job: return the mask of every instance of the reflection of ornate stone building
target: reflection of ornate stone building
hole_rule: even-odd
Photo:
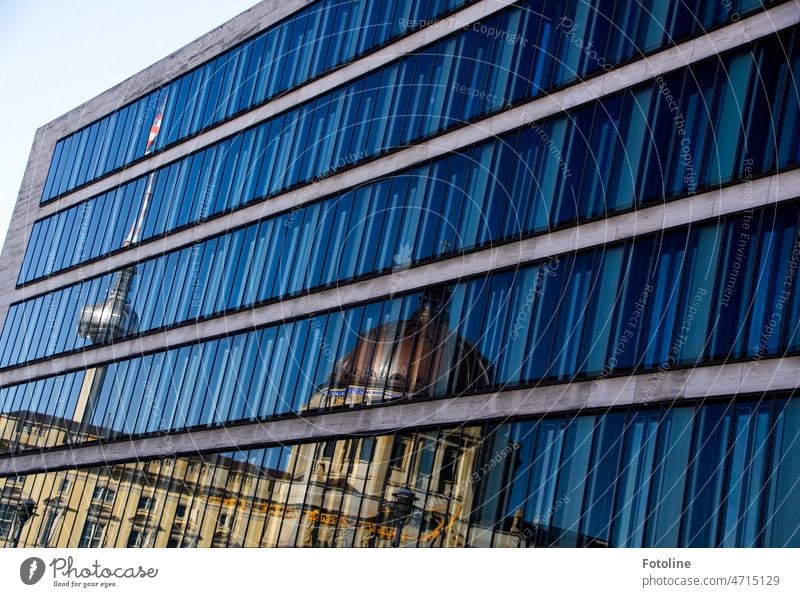
[[[64,443],[69,439],[73,441],[93,441],[100,437],[107,437],[110,430],[84,425],[78,421],[26,411],[12,412],[0,414],[0,450],[4,453],[16,453],[55,443]]]
[[[368,331],[360,338],[355,347],[336,362],[331,380],[324,387],[324,393],[314,393],[305,410],[366,404],[403,398],[418,398],[432,395],[448,388],[455,394],[490,385],[488,362],[472,344],[447,326],[447,296],[442,294],[442,288],[422,295],[419,306],[408,319],[382,324]]]
[[[420,506],[403,529],[402,544],[464,546],[466,523],[472,495],[469,485],[477,438],[474,432],[460,431],[437,439],[421,434],[349,439],[300,445],[256,463],[264,450],[244,461],[240,455],[168,458],[148,463],[97,467],[81,472],[69,471],[0,480],[0,537],[9,542],[13,535],[15,506],[28,495],[45,496],[39,503],[38,515],[27,525],[21,546],[144,547],[214,546],[386,546],[395,536],[390,497],[396,489],[408,485],[421,495]],[[267,459],[277,468],[265,467]]]
[[[25,545],[188,546],[382,546],[392,544],[438,546],[797,546],[800,542],[799,428],[800,298],[793,259],[800,215],[800,127],[800,95],[788,93],[800,59],[800,14],[790,1],[736,0],[736,24],[725,2],[662,2],[431,0],[284,0],[261,2],[224,25],[38,130],[0,263],[0,543]],[[606,52],[601,66],[558,30],[569,20]]]

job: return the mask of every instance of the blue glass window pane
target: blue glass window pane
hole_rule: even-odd
[[[57,178],[59,170],[59,163],[67,140],[61,140],[56,143],[50,162],[48,173],[46,178],[42,196],[43,200],[49,200],[53,195],[53,186]]]
[[[201,355],[197,371],[196,380],[186,412],[185,425],[190,428],[201,424],[204,406],[214,399],[212,393],[216,377],[222,373],[213,367],[218,352],[222,355],[227,338],[219,340],[215,340],[201,345]]]
[[[713,112],[715,124],[715,152],[714,159],[710,160],[711,170],[703,179],[715,182],[725,182],[730,181],[740,160],[738,156],[746,102],[746,94],[753,65],[752,55],[745,53],[726,62],[726,80],[727,84],[724,92]]]
[[[282,393],[286,383],[283,377],[287,362],[292,363],[296,360],[296,353],[292,352],[293,342],[299,342],[299,338],[294,338],[293,334],[294,328],[294,323],[289,323],[281,326],[277,329],[272,350],[272,357],[269,362],[269,382],[262,400],[260,412],[261,416],[271,416],[288,412],[287,408],[291,403],[293,397]]]
[[[231,358],[231,338],[223,338],[219,340],[214,359],[209,361],[210,365],[208,372],[208,382],[203,401],[202,407],[199,411],[196,424],[208,426],[212,424],[224,398],[221,391],[225,386],[224,380],[228,373],[228,369]]]
[[[582,508],[592,441],[592,435],[595,424],[595,416],[580,416],[569,420],[566,430],[555,498],[550,516],[542,522],[550,527],[548,544],[559,547],[578,547],[578,528]]]
[[[582,546],[608,546],[611,539],[609,535],[615,486],[618,482],[619,466],[625,432],[626,413],[611,413],[604,415],[600,420],[594,438],[593,453],[584,508],[584,517],[581,524]]]
[[[744,348],[745,330],[744,324],[749,308],[749,298],[751,291],[751,281],[757,265],[755,257],[757,248],[753,246],[757,241],[758,219],[751,214],[745,214],[728,218],[725,224],[725,230],[720,259],[722,266],[717,284],[717,300],[714,305],[713,327],[709,351],[712,358],[720,358],[728,355],[732,357],[740,356]]]
[[[492,460],[494,454],[502,454],[507,451],[512,441],[510,436],[511,426],[507,424],[495,427],[484,434],[482,458],[477,461],[473,475],[473,480],[477,476],[476,502],[477,506],[473,514],[472,521],[473,526],[467,544],[473,547],[489,547],[491,539],[491,528],[497,518],[500,505],[499,498],[502,493],[505,466],[496,466]]]
[[[499,522],[500,530],[507,536],[513,537],[511,544],[502,546],[515,547],[520,534],[526,532],[522,520],[524,516],[523,506],[528,498],[531,475],[537,455],[535,451],[538,425],[534,422],[520,422],[511,426],[511,434],[508,445],[499,454],[497,460],[510,459],[508,467],[507,480],[502,492],[502,501],[500,507],[500,513],[502,517]],[[488,471],[488,467],[484,465],[474,472],[471,479],[473,483],[479,482]],[[501,534],[497,533],[495,539],[495,546]],[[502,469],[503,465],[494,465]],[[519,531],[511,535],[512,530]]]
[[[319,209],[306,209],[300,230],[296,249],[294,252],[295,257],[293,267],[286,291],[289,294],[295,294],[308,287],[306,282],[309,265],[309,256],[318,241],[319,227],[318,217],[319,213]],[[289,262],[288,254],[285,261]]]
[[[641,547],[643,543],[644,528],[649,496],[649,484],[653,470],[660,413],[655,411],[633,413],[627,423],[625,446],[622,456],[621,471],[616,492],[616,501],[611,542],[615,547]]]
[[[641,363],[646,367],[669,367],[668,359],[673,346],[673,336],[675,332],[677,308],[681,286],[680,282],[685,273],[685,249],[688,235],[682,231],[663,236],[657,250],[655,269],[652,280],[653,291],[649,294],[645,313],[641,323],[642,328]],[[684,322],[679,322],[679,327],[685,327]],[[675,343],[680,340],[676,336]]]
[[[212,259],[212,263],[209,270],[207,270],[207,276],[199,279],[207,281],[202,306],[199,312],[199,317],[207,317],[216,311],[224,274],[227,270],[226,265],[231,259],[231,247],[232,241],[231,236],[228,235],[218,238]]]
[[[595,256],[592,252],[575,257],[566,267],[561,295],[560,307],[556,327],[556,336],[559,340],[552,353],[550,375],[562,379],[570,379],[579,365],[577,360],[584,327],[589,294],[593,284]],[[549,263],[547,273],[561,274]]]
[[[186,380],[187,372],[191,370],[191,355],[194,347],[188,346],[169,353],[174,355],[172,379],[166,391],[167,395],[164,407],[164,413],[158,422],[157,430],[161,431],[177,427],[182,423],[183,411],[178,409],[181,407],[186,408],[179,401]]]
[[[86,145],[83,149],[84,154],[81,160],[80,166],[77,170],[77,177],[75,185],[79,186],[85,183],[88,177],[93,178],[97,167],[97,162],[100,147],[103,143],[109,124],[109,118],[107,117],[86,129],[87,135]]]
[[[259,343],[257,359],[258,365],[252,379],[248,394],[250,410],[245,409],[244,416],[252,418],[270,416],[274,408],[274,402],[270,403],[270,387],[272,382],[269,378],[270,365],[275,344],[275,338],[280,326],[274,326],[264,329],[259,334]]]
[[[722,493],[725,470],[725,461],[729,446],[732,410],[729,405],[714,404],[705,406],[700,409],[700,419],[695,436],[696,455],[692,460],[680,541],[680,545],[686,547],[716,547],[721,514],[717,506],[723,497]]]
[[[531,474],[531,483],[528,497],[524,507],[524,519],[526,526],[530,525],[535,532],[539,528],[546,529],[552,522],[552,516],[558,496],[556,494],[556,483],[562,458],[566,424],[566,419],[540,421],[534,462]]]
[[[596,267],[598,274],[590,290],[586,305],[586,320],[577,368],[590,376],[602,374],[608,361],[609,344],[614,321],[614,309],[619,299],[619,284],[625,251],[623,247],[608,247],[596,254],[597,263]],[[551,270],[560,267],[560,262],[552,262],[548,265]]]
[[[642,320],[650,297],[654,289],[652,282],[653,254],[655,243],[652,239],[646,239],[628,247],[623,265],[621,285],[618,291],[620,298],[616,306],[609,350],[605,370],[609,373],[622,369],[632,368],[635,364],[642,331]]]
[[[723,493],[725,499],[723,516],[721,514],[720,547],[757,547],[761,525],[762,489],[765,479],[767,452],[767,437],[769,432],[772,406],[770,401],[763,403],[742,403],[736,407],[732,432],[732,447],[728,455],[728,474]]]
[[[196,289],[197,281],[195,277],[199,266],[200,252],[200,246],[195,246],[181,250],[178,254],[175,277],[170,299],[167,303],[164,319],[165,325],[184,320],[189,308],[189,304]]]
[[[550,372],[550,361],[553,350],[556,322],[553,317],[559,303],[562,283],[566,276],[563,272],[568,271],[571,266],[569,260],[563,260],[556,269],[552,263],[541,264],[535,283],[538,290],[533,293],[537,295],[532,304],[531,319],[526,360],[523,372],[522,381],[546,378]]]
[[[765,524],[763,543],[765,547],[800,547],[800,510],[796,506],[800,501],[800,485],[797,481],[800,474],[800,442],[797,435],[800,424],[800,400],[794,397],[787,400],[778,400],[776,407],[776,415],[772,440],[773,446],[766,491],[764,520]]]

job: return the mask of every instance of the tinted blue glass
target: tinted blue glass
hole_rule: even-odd
[[[732,449],[728,455],[729,467],[723,494],[725,498],[724,514],[721,513],[720,546],[727,547],[737,546],[748,547],[758,547],[759,530],[761,526],[760,518],[762,509],[762,488],[765,480],[767,451],[767,436],[770,425],[772,405],[768,403],[757,404],[751,403],[739,404],[734,415],[734,424],[732,430]]]
[[[503,481],[506,459],[499,457],[499,465],[494,459],[496,454],[507,454],[509,449],[514,443],[510,436],[511,429],[510,425],[491,426],[484,434],[484,450],[481,454],[473,475],[473,480],[477,481],[476,502],[478,506],[472,516],[472,527],[469,545],[487,547],[491,545],[491,528],[498,515],[498,511],[501,506],[500,499],[503,491]]]
[[[595,416],[580,416],[568,421],[562,450],[563,454],[553,506],[543,523],[550,526],[548,544],[561,547],[577,547],[578,527],[582,508],[592,441],[592,434],[595,424]]]
[[[288,411],[287,406],[291,403],[292,397],[281,395],[280,390],[283,379],[283,374],[287,361],[291,357],[290,348],[292,341],[293,324],[280,326],[262,339],[262,350],[272,358],[264,359],[269,363],[269,367],[264,366],[265,378],[260,386],[261,403],[259,416],[266,417]]]
[[[556,493],[556,484],[559,464],[564,457],[563,447],[566,427],[566,421],[562,419],[541,421],[538,426],[538,434],[534,460],[532,467],[529,494],[524,507],[524,520],[531,525],[533,532],[537,532],[541,528],[544,533],[552,523],[552,515],[559,497]]]
[[[725,457],[729,445],[732,413],[730,405],[710,405],[701,409],[700,420],[697,427],[694,450],[696,454],[692,460],[688,486],[685,500],[684,521],[681,531],[680,545],[687,547],[702,546],[716,546],[720,520],[720,513],[717,507],[723,496],[723,483],[725,472]]]
[[[631,188],[630,173],[639,167],[618,156],[637,156],[641,154],[634,146],[628,147],[629,143],[642,143],[644,132],[643,106],[648,103],[640,90],[635,93],[636,117],[629,122],[626,117],[625,123],[613,123],[619,131],[627,131],[625,139],[626,147],[624,151],[612,151],[608,131],[611,124],[599,126],[597,120],[605,118],[604,114],[631,113],[627,100],[625,110],[620,111],[621,99],[613,98],[607,102],[603,110],[591,108],[578,111],[573,119],[576,127],[583,121],[592,122],[590,115],[594,114],[593,133],[587,138],[592,146],[591,157],[581,157],[586,153],[586,141],[579,143],[588,134],[582,129],[569,129],[567,121],[544,123],[533,136],[525,136],[526,144],[530,142],[544,146],[547,151],[542,151],[532,162],[538,173],[535,199],[528,202],[531,206],[528,227],[532,230],[545,228],[554,213],[556,222],[567,222],[576,216],[591,217],[598,214],[604,204],[597,198],[606,197],[623,197],[626,193],[603,189],[601,184],[604,178],[608,177],[615,189]],[[286,164],[293,164],[289,177],[293,179],[297,162],[290,160],[288,152],[301,147],[302,139],[285,140],[285,146],[281,140],[293,130],[301,127],[290,126],[291,131],[285,131],[278,121],[274,121],[269,125],[276,130],[274,136],[270,132],[268,147],[275,149],[267,152],[266,160],[254,161],[254,168],[260,172],[259,178],[244,176],[242,172],[250,158],[243,153],[225,150],[226,144],[221,145],[219,151],[204,152],[206,156],[205,177],[194,185],[192,176],[188,178],[186,196],[194,196],[194,209],[190,212],[182,208],[178,212],[177,202],[167,210],[158,208],[159,197],[148,215],[149,222],[176,221],[179,225],[195,219],[200,219],[217,211],[251,200],[254,194],[259,197],[270,190],[275,191],[285,184],[288,179],[282,175],[274,177],[274,181],[265,180],[268,173],[281,172]],[[650,155],[649,162],[659,170],[668,163],[659,165],[659,154],[671,154],[671,148],[674,144],[674,127],[671,122],[669,127],[660,133],[657,129],[647,143],[653,146],[653,150],[645,153]],[[324,142],[320,147],[320,162],[324,163],[330,158],[329,167],[336,164],[336,160],[342,159],[341,164],[349,164],[347,157],[340,158],[347,139],[342,138],[333,143]],[[359,113],[365,105],[366,97],[356,101],[352,93],[347,95],[347,103],[334,111],[340,116],[343,110],[346,116],[352,112],[357,102]],[[378,118],[372,125],[369,138],[385,136],[387,122]],[[327,140],[330,130],[342,127],[352,132],[352,126],[343,121],[339,123],[336,117],[325,118],[328,128],[324,136]],[[314,150],[303,152],[302,176],[311,176],[310,164],[317,145],[313,145]],[[580,169],[582,183],[579,188],[572,188],[573,179],[570,170]],[[608,174],[611,163],[604,156],[617,155],[613,168],[621,170],[621,177]],[[560,152],[568,157],[563,163],[553,158],[551,148],[561,148]],[[652,108],[660,113],[664,111],[664,101],[657,97]],[[576,215],[575,204],[570,198],[573,191],[582,197]],[[381,85],[384,91],[394,89],[393,85],[383,86],[385,76],[381,75]],[[351,135],[350,147],[355,147],[360,143],[355,136]],[[239,185],[250,190],[243,193],[240,202],[238,191]],[[625,205],[625,200],[615,199],[614,207]],[[469,229],[470,218],[466,216],[463,220],[465,229]],[[175,196],[185,194],[176,190],[184,186],[176,182]],[[368,104],[377,106],[382,102],[379,96],[374,103],[370,99]],[[70,243],[70,237],[59,238],[59,243]],[[173,188],[171,180],[164,183],[166,190]],[[525,175],[525,170],[518,167],[516,176]],[[666,82],[675,85],[680,81],[675,77]],[[383,73],[398,71],[395,64]],[[343,96],[341,90],[333,93],[331,97]],[[339,148],[328,157],[322,157],[333,151],[333,145]],[[391,102],[401,101],[397,97],[391,100],[387,109],[391,109]],[[372,80],[377,80],[377,73],[371,75]],[[327,111],[333,115],[333,104]],[[259,127],[259,135],[264,135],[262,127]],[[366,81],[364,88],[374,84]],[[165,230],[169,230],[172,224],[166,224]],[[318,127],[322,119],[314,121]],[[680,162],[680,153],[674,163]],[[168,218],[161,217],[166,213],[170,214]],[[652,139],[657,141],[656,146],[651,143]],[[646,188],[641,193],[651,193]],[[281,156],[281,163],[274,163]],[[698,148],[699,139],[693,147]],[[104,210],[95,210],[99,215]],[[255,146],[264,145],[256,141]],[[244,153],[245,142],[241,144]],[[586,176],[596,172],[596,176]],[[652,181],[653,177],[647,176],[648,180]],[[180,215],[175,220],[175,212]],[[69,251],[59,251],[60,255]],[[493,217],[488,224],[493,224]],[[217,162],[213,166],[211,160]],[[679,172],[670,166],[674,172]],[[664,147],[657,146],[663,143]]]
[[[800,543],[800,512],[794,505],[800,497],[800,483],[797,483],[797,472],[800,468],[800,442],[797,437],[797,430],[800,426],[800,401],[790,399],[777,401],[774,429],[772,433],[774,444],[769,470],[765,501],[765,517],[764,545],[774,547],[797,547]]]
[[[589,293],[593,283],[594,265],[594,254],[589,253],[577,257],[567,265],[563,274],[565,279],[561,294],[562,305],[557,323],[554,322],[556,336],[560,341],[550,358],[551,362],[550,375],[560,378],[570,377],[578,367],[577,359],[581,338],[581,334],[585,324],[585,319]]]
[[[653,470],[657,441],[657,436],[660,414],[657,410],[635,414],[630,417],[625,430],[626,437],[622,457],[620,474],[615,499],[615,506],[612,527],[611,544],[618,547],[639,547],[643,541],[645,516],[647,512],[649,493],[649,484]]]
[[[253,39],[170,83],[162,136],[156,142],[157,149],[221,120],[331,68],[406,31],[410,9],[415,14],[424,7],[398,4],[392,8],[395,16],[384,22],[371,6],[326,3],[321,7],[309,7]],[[475,51],[469,60],[461,60],[463,69],[452,81],[486,93],[481,98],[463,94],[448,110],[449,118],[462,118],[499,108],[509,98],[521,98],[524,79],[533,78],[532,93],[569,82],[577,76],[605,69],[606,63],[592,59],[568,38],[591,39],[596,48],[616,47],[618,55],[610,50],[602,54],[616,61],[630,57],[636,46],[623,47],[627,32],[646,22],[654,9],[613,15],[625,23],[625,28],[611,26],[603,4],[594,8],[585,3],[547,3],[540,10],[549,17],[537,19],[527,5],[488,19],[483,26],[508,33],[499,41],[471,30],[460,36],[467,41],[461,46]],[[92,156],[98,163],[96,176],[142,155],[147,131],[158,107],[156,92],[135,103],[137,133],[123,161],[113,157],[117,137],[129,134],[130,113],[124,119],[121,111],[87,129],[101,137],[101,125],[105,123],[112,136],[100,143]],[[75,148],[88,147],[80,131],[58,143],[58,167],[52,170],[42,199],[46,201],[75,185],[71,173],[82,165],[59,159],[66,153],[66,143],[76,138]],[[395,106],[411,114],[405,134],[410,138],[425,131],[417,127],[424,120],[414,115],[414,105],[423,105],[430,86],[424,85],[419,94],[407,93],[411,88],[398,89]],[[674,32],[681,30],[677,22],[662,17],[658,25]],[[441,73],[439,66],[425,64],[423,69],[409,69],[407,73]],[[428,3],[426,12],[453,9],[441,3]],[[485,65],[490,62],[508,65],[488,74]],[[654,48],[664,39],[660,36],[642,42]],[[708,18],[715,22],[723,22],[727,16],[720,13]],[[394,142],[401,129],[394,128],[388,138]],[[698,22],[690,24],[689,31],[702,31]],[[532,52],[535,47],[546,48],[534,59]],[[564,32],[557,36],[555,21]],[[730,104],[722,102],[723,111]]]
[[[622,452],[626,418],[624,413],[605,414],[600,420],[594,439],[592,461],[590,465],[591,473],[588,480],[584,508],[584,517],[581,524],[582,546],[600,546],[607,545],[611,539],[609,535],[616,484],[618,480],[620,460]]]

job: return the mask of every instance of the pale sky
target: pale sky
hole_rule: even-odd
[[[255,4],[255,0],[0,0],[0,246],[4,241],[36,129],[172,52]]]

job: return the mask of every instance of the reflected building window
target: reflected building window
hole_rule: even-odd
[[[80,538],[78,542],[78,547],[83,548],[91,548],[100,547],[105,530],[105,525],[93,520],[87,520],[84,525]]]

